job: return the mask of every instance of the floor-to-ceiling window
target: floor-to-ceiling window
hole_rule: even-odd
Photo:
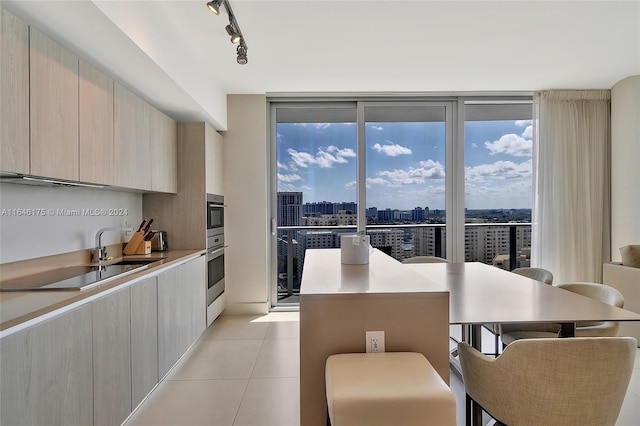
[[[364,103],[366,168],[366,220],[372,245],[400,261],[410,257],[425,255],[444,257],[446,250],[445,240],[446,210],[446,186],[447,104],[435,103]]]
[[[297,303],[305,251],[309,248],[329,248],[338,246],[339,236],[336,231],[327,227],[335,224],[333,218],[338,217],[339,225],[356,225],[356,164],[357,136],[355,103],[309,103],[301,105],[282,104],[273,110],[275,146],[276,206],[277,210],[274,236],[276,240],[274,258],[276,271],[275,288],[271,296],[282,303]]]
[[[530,233],[531,185],[531,97],[489,98],[458,97],[390,100],[386,99],[353,99],[348,101],[312,99],[282,101],[277,99],[270,100],[272,219],[272,306],[297,302],[305,252],[309,248],[339,248],[340,234],[366,229],[374,246],[398,260],[421,255],[439,256],[454,261],[479,261],[496,264],[496,260],[509,267],[509,253],[514,260],[511,238],[518,239],[517,266],[525,266]],[[515,221],[524,224],[513,231]]]
[[[487,263],[510,270],[516,267],[530,267],[531,243],[532,168],[532,106],[529,100],[497,101],[470,100],[464,104],[465,188],[465,260]]]

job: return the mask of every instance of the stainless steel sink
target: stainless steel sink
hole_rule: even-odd
[[[123,260],[119,262],[111,264],[114,265],[147,265],[155,262],[159,260],[157,259],[152,259],[154,260],[146,259],[126,259],[128,260]]]

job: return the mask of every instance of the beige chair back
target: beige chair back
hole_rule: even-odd
[[[545,269],[541,268],[516,268],[510,272],[520,275],[548,284],[552,284],[553,280],[553,274],[549,271]]]
[[[448,263],[450,262],[446,259],[434,256],[416,256],[414,257],[408,258],[402,261],[403,264],[420,263]]]
[[[535,339],[518,340],[509,345],[498,358],[487,357],[465,343],[460,343],[458,347],[466,393],[496,419],[511,426],[525,425],[530,426],[614,425],[619,414],[633,369],[637,340],[629,337],[589,337],[591,338]]]
[[[616,307],[624,308],[624,296],[616,289],[610,286],[596,283],[580,282],[561,283],[557,287],[585,296]],[[616,336],[619,325],[617,322],[576,322],[576,335],[577,337],[600,336]]]

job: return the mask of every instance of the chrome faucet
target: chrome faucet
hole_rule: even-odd
[[[134,228],[128,227],[107,227],[101,229],[97,231],[95,238],[95,248],[91,252],[91,256],[92,262],[99,262],[107,259],[107,251],[106,246],[102,246],[101,242],[101,238],[102,234],[106,231],[113,231],[132,232]]]

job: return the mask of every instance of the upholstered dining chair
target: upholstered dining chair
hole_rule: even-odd
[[[531,426],[614,425],[619,414],[633,370],[637,341],[630,337],[590,337],[577,338],[521,340],[510,344],[498,358],[487,357],[466,343],[460,343],[458,348],[466,393],[497,421],[510,426],[526,425]]]
[[[521,268],[517,268],[511,271],[513,273],[530,278],[549,285],[552,285],[553,281],[553,274],[549,271],[543,268],[523,267]],[[483,326],[494,334],[495,338],[495,356],[498,356],[499,352],[500,339],[503,329],[501,324],[483,324]],[[505,323],[506,328],[511,330],[511,325]],[[539,329],[539,327],[535,327],[532,329]],[[545,327],[541,325],[540,327]]]
[[[419,263],[448,263],[450,262],[446,259],[434,256],[413,256],[415,257],[408,258],[403,260],[402,263],[404,264]]]
[[[517,340],[524,339],[557,337],[561,326],[554,324],[531,324],[527,325],[511,324],[504,324],[501,328],[502,345],[508,345]],[[603,303],[622,308],[624,307],[624,297],[618,290],[610,286],[596,283],[580,282],[573,283],[561,283],[557,287],[598,300]],[[619,326],[618,322],[588,322],[576,322],[575,337],[612,337],[617,335],[617,331]]]

